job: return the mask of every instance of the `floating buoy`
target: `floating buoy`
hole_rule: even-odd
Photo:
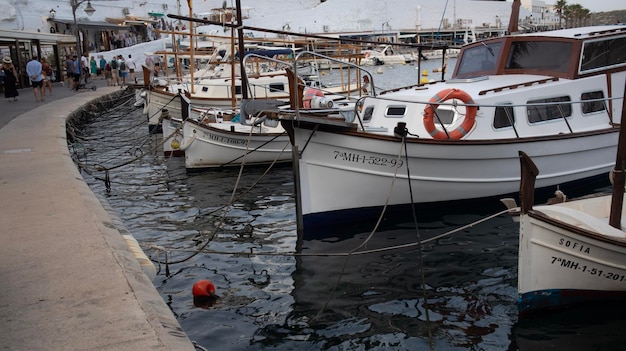
[[[380,67],[379,67],[376,72],[378,73],[376,74],[382,74],[383,72],[382,68]]]
[[[173,139],[170,144],[171,148],[175,150],[181,149],[180,148],[180,143],[177,139]]]
[[[215,295],[215,287],[214,285],[211,281],[207,280],[199,280],[194,284],[192,289],[192,293],[194,297],[198,297],[203,296],[210,297]]]
[[[422,76],[428,76],[428,72],[425,68],[422,73]]]

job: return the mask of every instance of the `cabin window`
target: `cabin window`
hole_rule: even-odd
[[[208,87],[204,86],[202,88],[202,92],[207,92],[208,91]]]
[[[406,110],[406,106],[388,106],[386,112],[385,116],[388,117],[403,117],[405,114]]]
[[[242,94],[242,90],[241,85],[236,85],[235,88],[235,95],[240,95]]]
[[[584,43],[583,50],[583,56],[580,71],[582,72],[597,69],[617,66],[626,64],[626,37],[622,37],[606,40],[588,42]]]
[[[363,121],[370,121],[372,118],[373,113],[374,109],[374,106],[369,106],[365,108],[363,115]]]
[[[563,96],[561,97],[551,98],[545,99],[533,100],[526,102],[531,106],[527,106],[528,122],[533,123],[568,117],[572,115],[572,110],[570,102],[571,100],[569,96]],[[558,103],[560,102],[568,102],[566,103]]]
[[[495,108],[494,120],[493,125],[495,129],[499,129],[513,126],[515,122],[514,111],[512,106],[499,106]]]
[[[604,101],[585,101],[590,100],[603,99],[604,95],[602,91],[597,91],[595,92],[583,93],[581,96],[581,100],[583,101],[581,105],[583,114],[587,114],[595,112],[605,111],[606,107]]]
[[[534,70],[540,70],[558,72],[568,72],[570,60],[572,56],[572,43],[556,41],[519,41],[512,42],[505,68],[508,69]]]
[[[491,42],[469,48],[464,50],[458,66],[458,70],[456,76],[461,77],[474,77],[489,74],[495,74],[497,67],[496,63],[502,44],[501,42]]]
[[[270,84],[269,88],[270,90],[270,92],[280,92],[285,91],[285,88],[284,83],[273,83],[275,84]]]

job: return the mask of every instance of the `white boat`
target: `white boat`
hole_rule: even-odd
[[[519,244],[518,287],[519,294],[518,305],[520,312],[525,313],[531,311],[593,301],[607,302],[613,300],[625,301],[626,295],[626,233],[623,226],[626,212],[623,206],[624,185],[626,166],[626,139],[619,141],[613,195],[589,196],[574,200],[533,207],[534,197],[534,182],[540,171],[528,155],[520,151],[522,174],[520,189],[521,199]],[[626,111],[622,110],[622,119],[626,119]],[[622,124],[622,133],[626,133],[626,125]]]
[[[538,188],[562,186],[607,175],[613,166],[622,106],[613,100],[622,98],[626,76],[626,61],[623,50],[618,50],[626,41],[626,25],[581,28],[494,38],[465,46],[459,54],[451,80],[398,89],[359,101],[358,119],[352,122],[315,116],[304,113],[283,120],[283,124],[291,136],[297,155],[294,159],[299,216],[305,232],[320,225],[363,220],[359,213],[379,214],[384,207],[405,207],[412,204],[427,206],[437,203],[446,204],[459,200],[487,199],[517,192],[519,181],[518,150],[525,150],[538,164],[544,173],[537,178]]]
[[[180,148],[185,154],[185,167],[189,171],[213,168],[246,165],[262,165],[276,163],[286,163],[291,161],[291,145],[288,136],[277,119],[267,119],[266,115],[254,114],[258,117],[246,118],[246,121],[240,122],[242,114],[238,111],[223,111],[214,109],[204,111],[199,118],[189,118],[184,120],[182,124],[183,143]]]
[[[372,66],[386,64],[386,65],[403,64],[411,63],[416,61],[417,57],[415,53],[403,54],[405,53],[396,53],[391,45],[381,45],[381,46],[374,48],[362,50],[361,53],[365,56],[361,63],[365,66]]]

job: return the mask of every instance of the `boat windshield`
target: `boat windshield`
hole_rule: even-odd
[[[474,77],[496,73],[497,65],[497,61],[502,44],[501,42],[481,42],[482,45],[478,45],[464,50],[458,66],[456,77]]]
[[[577,56],[572,54],[572,43],[561,41],[515,41],[511,45],[506,63],[505,69],[540,70],[545,71],[567,73],[569,69],[571,58]]]

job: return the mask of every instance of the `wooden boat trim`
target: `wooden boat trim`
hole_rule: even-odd
[[[489,92],[501,92],[505,90],[510,90],[519,88],[524,87],[528,87],[539,84],[544,84],[550,82],[555,82],[559,80],[559,78],[557,77],[551,77],[553,78],[549,78],[522,83],[516,84],[500,87],[490,89],[481,91],[477,94],[480,95],[484,95],[488,93]]]
[[[626,239],[620,238],[611,237],[595,233],[595,232],[579,227],[570,224],[553,218],[545,214],[539,210],[532,209],[527,212],[527,215],[530,217],[557,227],[581,236],[587,237],[596,240],[608,243],[614,245],[622,247],[626,247]]]

